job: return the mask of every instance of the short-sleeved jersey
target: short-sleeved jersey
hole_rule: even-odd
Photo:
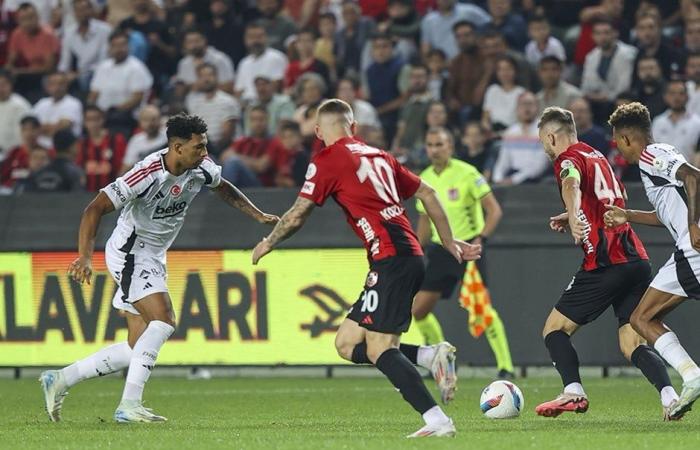
[[[332,197],[344,211],[348,222],[354,231],[363,242],[370,261],[375,261],[394,256],[411,256],[422,255],[422,250],[401,201],[413,196],[421,184],[421,180],[401,165],[394,157],[383,151],[365,144],[350,137],[345,137],[316,153],[308,167],[306,178],[299,195],[321,206],[328,197]]]
[[[470,240],[478,236],[482,233],[485,224],[484,215],[481,203],[482,198],[491,192],[491,188],[486,180],[475,167],[465,162],[455,159],[450,159],[444,169],[438,174],[432,165],[419,174],[423,180],[436,190],[438,196],[444,207],[455,238],[463,240]],[[432,241],[439,244],[440,240],[434,225],[431,221]],[[416,201],[416,207],[419,213],[424,214],[425,210],[421,201]]]
[[[641,176],[648,199],[656,210],[656,214],[659,219],[667,228],[678,245],[688,233],[688,215],[687,198],[684,188],[683,182],[676,178],[677,171],[682,165],[687,163],[686,159],[673,146],[666,144],[650,144],[641,154],[639,164]]]
[[[138,237],[139,241],[150,247],[156,252],[165,252],[173,242],[182,226],[188,208],[194,198],[203,186],[216,187],[221,181],[221,167],[206,157],[199,167],[188,170],[180,176],[175,176],[166,170],[164,158],[168,148],[151,154],[137,164],[129,171],[101,190],[109,197],[117,210],[122,209],[117,225],[110,239],[117,239],[117,243],[131,241]]]
[[[579,219],[588,225],[589,230],[581,244],[584,254],[583,270],[590,271],[601,267],[641,260],[647,260],[648,256],[643,245],[629,224],[610,229],[606,228],[603,219],[606,209],[605,205],[614,205],[625,209],[624,186],[616,177],[605,156],[585,143],[580,142],[571,146],[557,157],[554,163],[555,175],[561,190],[562,180],[568,177],[575,169],[580,173],[581,209],[578,213]]]

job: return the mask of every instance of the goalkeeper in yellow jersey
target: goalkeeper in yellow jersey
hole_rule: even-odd
[[[438,299],[451,297],[457,285],[460,290],[460,304],[469,311],[469,331],[475,338],[485,333],[496,359],[500,378],[514,378],[514,372],[506,332],[498,313],[492,308],[488,291],[485,285],[486,278],[484,253],[479,261],[467,263],[459,263],[440,245],[440,241],[419,200],[417,207],[419,213],[418,236],[425,249],[427,264],[425,279],[414,299],[412,311],[416,324],[428,345],[444,341],[441,327],[432,311]],[[502,216],[500,205],[484,177],[471,164],[452,158],[455,143],[448,129],[437,127],[428,130],[425,141],[427,154],[432,164],[420,174],[421,178],[435,189],[444,207],[456,238],[472,243],[482,243],[494,232]]]

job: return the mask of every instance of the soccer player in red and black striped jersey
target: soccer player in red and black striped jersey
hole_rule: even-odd
[[[351,107],[341,100],[331,99],[322,103],[317,110],[316,136],[327,146],[313,157],[306,175],[306,180],[294,205],[282,218],[270,235],[256,246],[253,253],[254,264],[281,242],[300,229],[316,205],[320,206],[331,196],[344,210],[348,222],[366,247],[370,268],[362,293],[339,328],[336,338],[336,347],[340,356],[355,363],[373,363],[392,383],[412,407],[423,416],[426,425],[409,437],[438,436],[451,436],[455,434],[454,425],[432,398],[413,364],[430,367],[442,391],[442,381],[448,377],[447,346],[423,347],[399,345],[400,337],[410,326],[412,301],[422,282],[425,273],[421,247],[411,226],[401,202],[414,196],[420,199],[434,224],[445,248],[458,260],[478,259],[481,246],[468,244],[454,239],[443,208],[433,189],[398,163],[396,159],[384,151],[371,147],[353,138],[357,127]]]
[[[629,323],[631,314],[639,303],[651,280],[651,268],[643,245],[629,224],[611,229],[605,226],[604,215],[612,205],[625,209],[624,188],[615,176],[606,158],[598,151],[578,140],[573,116],[570,111],[555,107],[545,109],[538,125],[540,138],[547,154],[554,163],[555,174],[567,212],[550,219],[550,228],[562,232],[569,228],[576,243],[580,245],[584,253],[583,265],[566,289],[546,320],[543,332],[546,346],[564,385],[563,393],[553,400],[537,406],[536,411],[540,416],[555,417],[566,411],[585,412],[590,404],[581,383],[578,356],[570,341],[570,336],[582,326],[595,320],[611,305],[618,320],[619,345],[624,356],[639,368],[660,393],[662,404],[666,409],[677,398],[662,359],[634,330]]]

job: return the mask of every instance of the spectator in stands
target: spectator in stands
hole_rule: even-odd
[[[197,69],[197,90],[189,93],[186,100],[186,107],[190,114],[200,116],[208,125],[207,136],[209,141],[208,148],[211,154],[217,155],[231,144],[234,137],[238,122],[241,117],[241,108],[237,99],[220,89],[221,84],[218,78],[217,67],[209,63],[203,63]]]
[[[0,67],[4,67],[6,64],[9,51],[9,42],[10,36],[16,25],[13,14],[3,8],[0,8]]]
[[[593,115],[588,101],[584,98],[579,98],[572,101],[567,107],[573,114],[578,134],[579,140],[589,145],[607,156],[610,150],[610,141],[606,135],[605,129],[593,123]]]
[[[689,95],[689,100],[687,106],[688,111],[700,116],[700,53],[691,53],[687,56],[686,69],[687,86]]]
[[[493,180],[496,184],[508,186],[536,182],[540,180],[549,166],[549,160],[544,152],[540,141],[537,127],[538,105],[535,96],[530,92],[525,92],[518,98],[517,109],[517,123],[509,127],[503,134],[502,146],[493,170]]]
[[[211,14],[211,20],[202,24],[203,31],[210,45],[226,54],[236,66],[242,60],[246,53],[243,41],[244,28],[241,20],[231,9],[231,4],[230,0],[212,0],[209,4],[209,10]]]
[[[643,56],[637,59],[636,66],[636,85],[633,91],[637,99],[648,108],[652,119],[663,112],[666,108],[664,100],[665,82],[661,68],[657,59],[652,56]]]
[[[475,29],[482,27],[490,22],[491,18],[488,13],[481,8],[472,4],[458,3],[454,0],[437,0],[437,9],[426,14],[422,20],[421,25],[421,42],[422,52],[425,56],[431,48],[437,48],[443,51],[450,60],[457,56],[460,51],[454,32],[453,34],[455,24],[462,21],[466,21],[473,24]]]
[[[659,62],[665,79],[670,79],[684,73],[685,67],[685,58],[682,52],[676,48],[662,36],[662,29],[659,15],[651,12],[639,14],[636,23],[635,30],[637,41],[637,46],[639,50],[636,58],[635,65],[641,57],[653,57]]]
[[[13,76],[7,71],[0,69],[0,162],[7,152],[21,143],[20,126],[20,121],[31,109],[31,104],[19,94],[13,92]]]
[[[129,55],[129,37],[125,31],[117,30],[110,35],[110,58],[99,64],[92,79],[87,102],[106,112],[107,124],[110,128],[120,129],[129,135],[134,125],[134,118],[147,96],[153,84],[153,78],[145,65],[135,57]]]
[[[337,72],[336,67],[337,63],[336,56],[336,51],[338,44],[336,41],[337,35],[337,19],[333,13],[325,13],[320,15],[319,20],[319,36],[316,40],[314,46],[314,57],[325,64],[329,70],[333,80],[337,79]]]
[[[185,55],[179,62],[177,68],[176,79],[183,82],[189,91],[198,78],[198,69],[204,62],[214,66],[218,75],[219,89],[230,94],[233,93],[234,79],[234,70],[232,61],[226,54],[209,45],[205,36],[200,30],[192,29],[186,32],[184,38],[184,49]]]
[[[446,96],[450,110],[459,117],[461,123],[478,116],[485,92],[494,73],[495,67],[495,61],[491,58],[485,58],[479,49],[476,25],[466,21],[455,22],[453,30],[460,52],[451,62],[447,81]]]
[[[54,133],[61,129],[67,128],[73,131],[76,136],[80,135],[82,128],[82,104],[78,99],[68,94],[69,81],[66,73],[56,72],[45,77],[45,88],[49,96],[42,99],[34,106],[33,113],[39,120],[41,124],[41,142],[43,146],[50,147]]]
[[[31,192],[69,192],[80,191],[84,189],[86,177],[82,170],[73,162],[76,152],[76,138],[70,129],[63,129],[56,132],[53,138],[53,146],[56,152],[54,160],[42,169],[30,175],[23,184],[24,191]]]
[[[600,0],[599,5],[589,6],[590,2],[586,2],[586,8],[583,8],[580,13],[580,31],[574,54],[574,63],[579,66],[584,66],[586,56],[598,45],[595,41],[593,29],[596,23],[602,20],[610,21],[614,29],[618,31],[623,41],[627,41],[629,36],[630,27],[629,20],[624,15],[624,0]],[[570,2],[564,2],[565,8],[569,7]]]
[[[58,66],[59,71],[67,73],[70,82],[77,81],[78,90],[86,93],[89,89],[90,80],[98,64],[108,58],[109,36],[111,32],[111,26],[105,22],[94,18],[94,8],[91,0],[73,0],[73,7],[76,21],[75,25],[65,28],[62,39],[60,60]]]
[[[409,87],[407,92],[409,96],[405,104],[401,109],[395,138],[392,147],[393,153],[404,156],[410,161],[417,159],[417,155],[424,148],[425,120],[430,105],[433,100],[428,89],[428,68],[423,65],[413,65],[410,69]]]
[[[38,119],[33,116],[26,116],[20,121],[21,135],[21,144],[8,151],[6,157],[0,163],[0,186],[11,189],[19,182],[29,177],[30,173],[30,165],[31,153],[35,150],[40,149],[48,152],[48,149],[40,145],[39,141],[40,131],[40,124]]]
[[[432,49],[427,53],[426,63],[429,70],[428,85],[428,89],[432,98],[435,100],[442,100],[447,86],[449,75],[449,66],[445,53],[438,49]]]
[[[106,128],[105,115],[99,108],[93,105],[85,107],[83,123],[84,122],[85,133],[78,142],[78,151],[75,160],[78,165],[83,168],[86,176],[86,186],[88,191],[95,192],[115,180],[121,171],[126,150],[126,139],[122,134],[116,133]]]
[[[342,5],[342,16],[344,24],[342,28],[338,31],[338,38],[337,59],[341,74],[346,74],[359,75],[366,69],[363,65],[363,55],[368,52],[367,48],[371,37],[375,32],[376,27],[374,21],[370,18],[362,16],[359,5],[353,0],[343,0]],[[369,57],[364,57],[366,61]]]
[[[496,82],[490,85],[487,89],[484,98],[482,117],[482,123],[485,129],[499,131],[505,129],[516,123],[518,119],[516,113],[519,96],[526,91],[524,87],[516,85],[516,76],[517,66],[515,60],[504,55],[497,60],[495,73]]]
[[[526,46],[525,53],[527,61],[534,67],[539,67],[542,59],[547,56],[556,58],[563,63],[566,61],[566,52],[561,42],[555,37],[551,35],[550,25],[545,16],[538,15],[531,18],[528,23],[528,33],[530,40]]]
[[[257,99],[249,104],[244,117],[244,134],[250,134],[250,130],[248,118],[248,113],[250,109],[256,106],[264,106],[268,113],[268,134],[273,136],[276,132],[278,123],[282,120],[292,120],[296,109],[296,105],[288,95],[276,93],[275,88],[276,84],[267,74],[261,74],[255,78],[255,87],[257,95]]]
[[[399,112],[405,100],[400,90],[399,81],[406,64],[400,57],[393,55],[393,44],[390,38],[384,34],[378,34],[372,37],[372,63],[367,69],[365,76],[369,101],[376,109],[387,140],[391,141],[395,135]]]
[[[575,99],[583,96],[582,92],[576,87],[568,83],[562,79],[563,62],[555,56],[544,56],[539,63],[539,76],[542,90],[537,93],[537,97],[541,113],[546,107],[555,106],[565,108]]]
[[[396,43],[395,48],[404,60],[411,61],[417,53],[417,43],[420,36],[420,28],[421,18],[417,13],[412,0],[388,0],[387,20],[379,24],[378,29],[392,37]]]
[[[284,5],[283,14],[292,19],[301,28],[317,25],[320,21],[319,6],[320,0],[283,0]]]
[[[339,79],[337,86],[336,97],[348,103],[353,109],[355,119],[360,127],[381,127],[376,109],[368,102],[362,99],[357,96],[360,87],[356,78],[350,77]]]
[[[687,111],[686,107],[688,96],[686,84],[681,80],[670,80],[667,85],[664,97],[668,109],[652,121],[652,134],[656,141],[673,145],[691,164],[698,165],[700,161],[699,155],[700,131],[700,117]]]
[[[370,146],[380,149],[386,149],[387,147],[382,128],[378,127],[367,126],[360,129],[360,133],[358,133],[358,137],[365,142]]]
[[[248,115],[249,129],[249,135],[238,138],[220,157],[223,164],[222,176],[238,187],[274,186],[275,174],[273,163],[277,156],[271,153],[274,149],[271,145],[271,139],[268,133],[268,116],[266,108],[260,105],[252,107]]]
[[[174,73],[176,58],[178,53],[173,37],[168,26],[157,14],[157,9],[151,0],[131,0],[133,15],[123,20],[120,25],[120,29],[140,32],[148,41],[148,55],[146,64],[153,78],[156,92],[160,93],[163,87],[168,84],[170,76]]]
[[[120,171],[120,174],[125,173],[133,167],[136,163],[152,153],[163,149],[167,147],[167,139],[165,127],[163,126],[160,111],[155,105],[146,105],[141,110],[139,114],[139,126],[140,131],[132,136],[128,142]],[[102,141],[97,136],[98,143]]]
[[[512,0],[488,0],[488,11],[492,18],[491,26],[501,32],[505,38],[510,48],[522,52],[525,48],[528,41],[527,28],[527,24],[524,18],[519,14],[513,11]]]
[[[501,57],[506,56],[512,58],[516,63],[517,67],[516,84],[524,87],[527,89],[539,89],[537,75],[534,68],[529,64],[522,53],[508,48],[507,44],[504,37],[498,30],[492,29],[487,29],[481,33],[479,41],[479,46],[484,63],[495,65],[496,60]]]
[[[609,20],[600,19],[593,26],[593,38],[597,46],[586,56],[583,71],[581,89],[584,94],[592,104],[596,121],[602,123],[606,120],[617,95],[630,89],[637,49],[618,40],[618,32]]]
[[[297,32],[297,27],[295,23],[281,13],[282,9],[282,0],[256,0],[257,8],[260,15],[259,23],[268,31],[268,42],[271,47],[280,51],[284,51],[284,44],[288,37]]]
[[[684,37],[685,51],[689,53],[700,52],[700,20],[695,20],[687,23],[685,27]]]
[[[9,46],[9,53],[6,67],[16,78],[16,90],[31,101],[36,101],[41,95],[41,78],[55,69],[60,49],[60,42],[50,27],[40,24],[36,7],[30,3],[22,3],[17,10],[16,17],[18,26],[11,34]]]
[[[277,91],[283,79],[288,63],[287,57],[281,52],[273,48],[269,48],[267,44],[267,35],[265,27],[258,22],[247,24],[245,32],[245,44],[249,54],[239,63],[235,86],[235,95],[244,101],[248,102],[256,99],[257,95],[255,83],[256,77],[262,75],[275,82],[274,91]]]
[[[304,29],[299,32],[294,43],[298,59],[291,61],[287,67],[284,79],[284,87],[289,91],[296,83],[299,78],[306,73],[315,73],[321,76],[327,86],[331,83],[329,67],[314,56],[314,48],[316,40],[316,35],[314,31],[310,29]]]
[[[490,182],[495,164],[498,157],[498,147],[491,141],[487,137],[487,132],[478,121],[472,121],[466,123],[463,129],[461,141],[461,147],[458,152],[458,158],[472,165]]]
[[[318,74],[312,73],[306,73],[299,78],[295,90],[295,96],[298,106],[293,117],[294,121],[299,124],[302,135],[306,142],[310,143],[316,138],[315,131],[316,120],[315,113],[316,109],[324,98],[324,93],[327,89],[325,82]]]
[[[277,156],[275,180],[275,186],[280,187],[290,187],[301,186],[305,180],[305,175],[309,161],[309,158],[304,149],[301,131],[298,124],[292,121],[283,121],[280,124],[275,141],[279,149],[275,152]]]

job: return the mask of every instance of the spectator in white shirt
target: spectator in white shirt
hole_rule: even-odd
[[[502,130],[509,127],[517,122],[516,107],[520,95],[525,92],[525,88],[516,84],[517,64],[515,60],[509,56],[502,56],[497,60],[495,72],[497,83],[491,84],[485,92],[482,115],[482,125],[487,129]]]
[[[212,154],[217,155],[229,146],[233,140],[238,121],[241,116],[241,108],[237,99],[219,88],[220,84],[218,79],[217,68],[213,64],[203,63],[197,69],[197,90],[189,93],[186,99],[185,105],[189,113],[200,117],[207,123],[208,129],[207,134],[209,141],[209,149]]]
[[[278,91],[284,76],[288,63],[288,59],[282,52],[268,47],[266,31],[264,27],[258,23],[252,23],[247,25],[244,38],[246,47],[249,53],[239,64],[234,91],[236,96],[246,101],[251,101],[257,98],[255,86],[255,80],[257,76],[264,75],[275,81]]]
[[[112,30],[110,25],[94,18],[94,10],[91,0],[74,0],[72,4],[76,20],[76,24],[65,28],[61,45],[61,55],[57,70],[68,73],[71,82],[77,79],[80,91],[88,91],[91,77],[98,64],[108,58],[109,44],[109,37]]]
[[[46,147],[50,147],[52,142],[53,136],[56,131],[66,128],[70,129],[76,137],[81,134],[82,122],[82,104],[78,99],[68,94],[69,81],[67,75],[61,72],[56,72],[45,77],[45,89],[49,96],[38,101],[33,110],[35,116],[39,119],[41,126],[41,131],[40,144]]]
[[[10,150],[21,144],[21,136],[20,123],[21,119],[31,111],[31,106],[28,101],[21,96],[13,91],[13,79],[10,73],[0,68],[0,161],[2,161]]]
[[[126,31],[116,30],[110,37],[110,58],[102,62],[97,68],[91,83],[88,103],[97,105],[100,109],[106,112],[108,127],[121,131],[130,136],[134,123],[133,119],[144,102],[153,84],[153,77],[143,63],[136,58],[129,55],[129,37]]]
[[[652,123],[652,134],[655,141],[672,145],[692,164],[697,166],[700,162],[699,146],[700,140],[700,117],[686,110],[688,96],[686,84],[681,80],[670,80],[666,86],[664,99],[669,109],[655,118]]]
[[[546,56],[553,56],[562,61],[562,63],[566,62],[566,52],[561,42],[550,34],[551,32],[549,23],[545,17],[537,15],[531,18],[528,23],[528,33],[531,40],[526,46],[525,51],[525,55],[528,62],[534,67],[538,67],[542,58]]]
[[[339,80],[337,86],[336,96],[350,105],[354,112],[354,116],[357,122],[360,127],[381,127],[379,120],[378,115],[374,106],[365,100],[357,97],[360,88],[359,83],[355,78],[347,77]]]
[[[514,124],[504,132],[501,149],[494,167],[493,178],[496,185],[515,185],[539,181],[549,166],[549,160],[542,148],[537,127],[538,105],[536,98],[531,92],[525,92],[518,98],[517,111],[518,123]]]
[[[136,163],[155,151],[161,150],[167,146],[167,138],[165,128],[162,124],[161,114],[158,108],[153,105],[146,105],[141,110],[139,114],[139,127],[141,131],[132,136],[128,142],[120,173],[123,174],[132,168]]]
[[[198,77],[197,71],[202,63],[208,63],[214,66],[218,75],[219,84],[218,88],[230,94],[233,93],[234,75],[234,70],[232,61],[226,54],[208,45],[207,39],[201,31],[193,29],[186,32],[184,39],[184,51],[186,56],[179,61],[177,70],[176,79],[179,81],[184,82],[188,89],[195,83]]]

